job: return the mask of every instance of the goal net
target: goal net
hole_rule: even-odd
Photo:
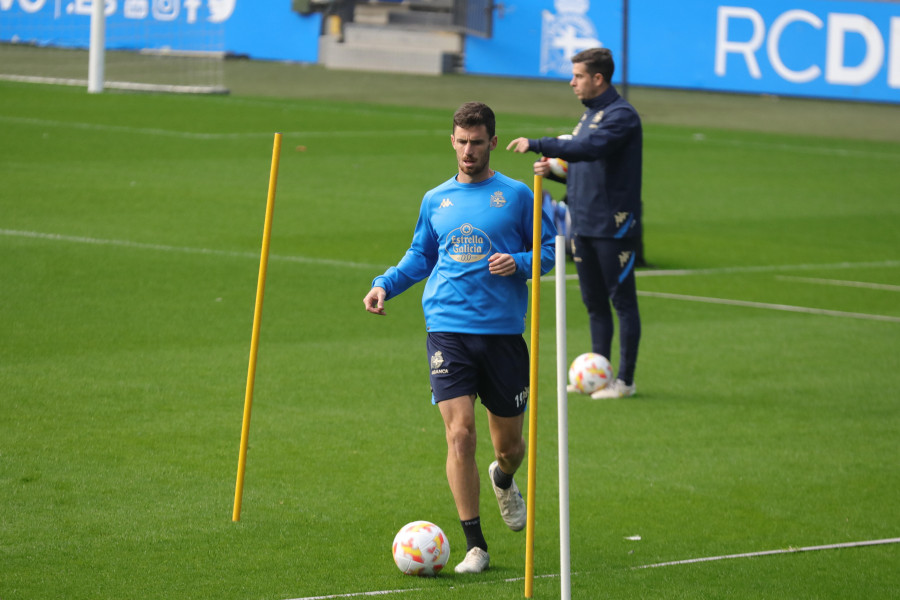
[[[153,91],[199,93],[227,93],[224,74],[225,46],[224,20],[232,13],[234,0],[105,0],[105,42],[103,56],[104,88]],[[92,0],[0,0],[0,79],[88,86]]]

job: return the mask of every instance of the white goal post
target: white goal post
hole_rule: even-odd
[[[158,92],[193,93],[228,93],[225,83],[225,25],[220,3],[191,0],[0,0],[0,79],[16,81],[86,86],[88,93],[100,93],[107,89]]]
[[[99,93],[103,91],[104,87],[105,47],[105,2],[94,1],[92,6],[90,26],[89,57],[88,93]]]

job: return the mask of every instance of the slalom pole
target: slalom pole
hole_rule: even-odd
[[[239,521],[241,508],[251,412],[259,341],[259,337],[268,260],[275,195],[280,155],[282,133],[275,133],[266,209],[258,279],[247,381],[246,387],[241,438],[233,512],[233,523]]]
[[[561,591],[561,600],[569,600],[571,596],[570,541],[569,496],[567,392],[566,321],[566,271],[565,237],[557,234],[555,247],[556,255],[555,269],[557,366],[559,484],[560,563]]]
[[[534,184],[533,243],[531,337],[530,379],[529,386],[529,431],[528,454],[527,508],[526,531],[525,584],[524,597],[533,598],[534,560],[535,488],[536,468],[537,414],[538,386],[538,355],[540,298],[542,213],[542,176],[534,175]]]

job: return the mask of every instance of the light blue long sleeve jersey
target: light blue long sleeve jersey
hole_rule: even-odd
[[[385,288],[389,300],[427,277],[422,300],[427,331],[478,334],[520,334],[524,333],[528,299],[527,280],[532,276],[533,193],[525,184],[496,172],[490,179],[474,184],[461,183],[454,177],[426,193],[423,199],[411,246],[399,263],[374,279],[372,285]],[[550,216],[542,212],[541,273],[547,273],[554,265],[556,231]],[[487,259],[495,253],[511,254],[518,268],[513,276],[491,275]]]

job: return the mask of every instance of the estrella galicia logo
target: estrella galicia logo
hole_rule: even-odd
[[[447,250],[449,257],[458,262],[471,263],[481,260],[489,256],[492,246],[490,239],[485,232],[472,226],[471,224],[465,223],[460,227],[450,232],[447,238]]]

